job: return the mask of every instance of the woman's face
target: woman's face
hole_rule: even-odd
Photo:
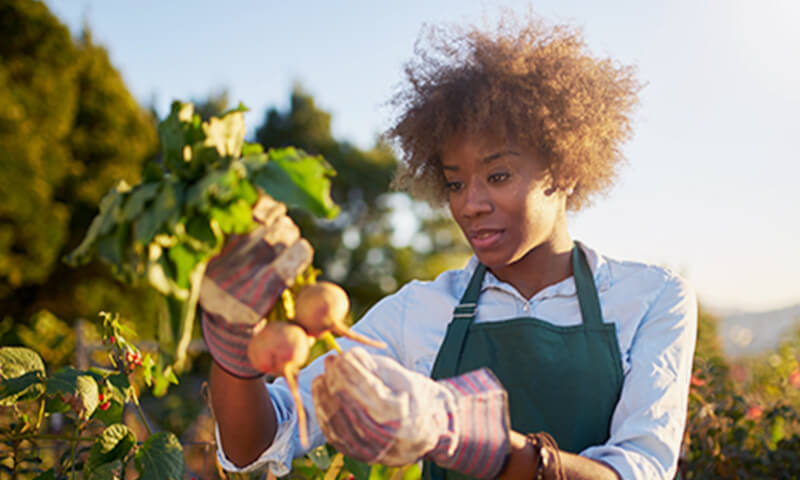
[[[509,266],[521,260],[534,248],[552,241],[566,231],[566,195],[562,190],[553,188],[550,176],[539,156],[532,150],[482,137],[461,135],[445,143],[441,156],[443,172],[446,178],[450,210],[480,261],[494,270]]]

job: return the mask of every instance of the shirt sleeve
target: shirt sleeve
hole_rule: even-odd
[[[297,425],[297,414],[292,396],[283,377],[279,378],[266,386],[275,411],[277,424],[276,436],[271,445],[252,463],[243,467],[237,467],[227,458],[221,443],[217,426],[215,424],[215,431],[218,448],[217,457],[221,467],[226,471],[243,473],[257,471],[269,468],[275,476],[282,477],[290,473],[292,460],[325,443],[325,439],[317,423],[311,396],[311,382],[324,371],[324,357],[333,353],[329,352],[317,358],[300,372],[298,378],[298,386],[306,414],[310,445],[309,449],[303,449],[300,443]],[[385,350],[369,347],[345,338],[338,338],[337,341],[343,351],[358,345],[372,353],[386,355],[403,364],[404,299],[407,294],[407,287],[394,294],[386,297],[377,303],[353,326],[353,330],[374,339],[382,341],[388,345]]]
[[[669,274],[663,288],[640,323],[633,340],[629,355],[631,366],[625,377],[619,401],[612,417],[609,440],[603,445],[586,448],[581,455],[606,463],[616,470],[623,479],[671,479],[675,475],[680,447],[686,422],[689,385],[697,331],[697,302],[693,290],[679,277]]]

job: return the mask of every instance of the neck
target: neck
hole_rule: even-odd
[[[524,297],[529,299],[546,287],[557,283],[573,275],[571,257],[573,242],[567,230],[563,228],[554,233],[549,239],[526,253],[522,258],[511,264],[498,268],[491,268],[492,273],[499,279],[514,286]]]

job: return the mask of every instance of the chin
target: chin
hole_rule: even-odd
[[[477,259],[488,268],[492,270],[499,269],[506,267],[514,263],[511,257],[497,253],[492,252],[478,253],[476,252]]]

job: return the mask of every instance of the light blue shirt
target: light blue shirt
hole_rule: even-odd
[[[616,325],[624,376],[622,391],[610,424],[610,437],[605,444],[586,448],[580,455],[601,461],[613,467],[625,479],[670,479],[674,477],[687,414],[687,402],[697,327],[697,303],[692,287],[670,270],[655,265],[611,259],[583,245],[598,291],[604,321]],[[373,352],[390,356],[408,368],[429,376],[454,308],[458,303],[478,262],[474,256],[464,269],[444,272],[432,281],[413,281],[380,301],[356,323],[354,330],[387,343],[388,350],[367,349]],[[582,321],[573,277],[542,289],[528,301],[512,286],[499,280],[487,270],[478,304],[476,322],[491,322],[522,316],[533,316],[560,326],[577,325]],[[225,470],[250,471],[268,464],[274,475],[283,476],[289,472],[292,458],[304,454],[297,435],[297,419],[292,398],[282,378],[267,386],[279,424],[275,441],[256,461],[244,468],[236,468],[219,448],[218,459]],[[300,372],[299,383],[307,415],[312,448],[325,442],[315,418],[310,392],[311,382],[324,369],[320,358]],[[343,350],[355,346],[353,342],[341,338],[339,342]]]

